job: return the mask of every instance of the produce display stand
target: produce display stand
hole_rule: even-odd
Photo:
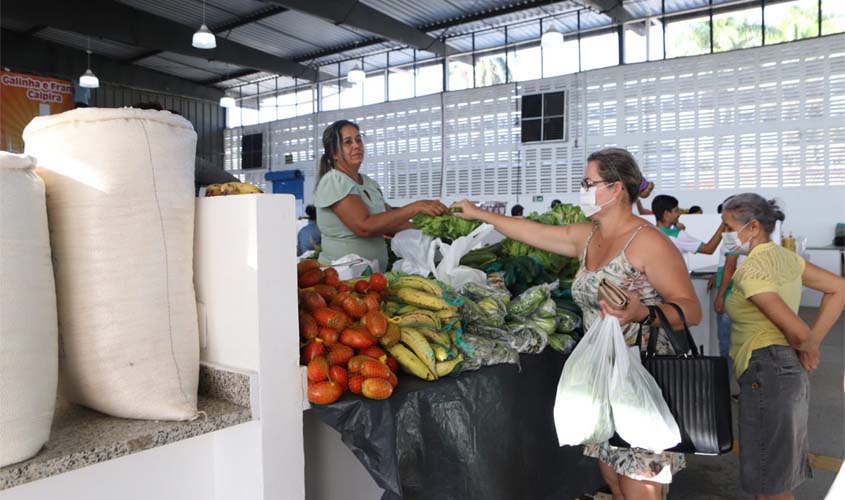
[[[389,400],[375,401],[348,394],[332,405],[314,406],[308,411],[340,433],[342,440],[369,472],[377,485],[384,490],[383,500],[405,499],[470,500],[572,498],[597,489],[603,484],[595,460],[583,456],[581,447],[559,447],[552,418],[557,384],[566,357],[549,349],[538,355],[521,355],[521,368],[511,364],[496,365],[430,382],[405,376]],[[320,461],[308,456],[307,474],[317,476],[315,480],[337,481],[330,470],[320,470]],[[331,496],[307,490],[308,499],[321,500]],[[313,443],[306,434],[306,456],[320,451],[311,447]],[[347,489],[347,498],[370,498]]]

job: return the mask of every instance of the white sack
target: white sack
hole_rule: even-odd
[[[27,153],[38,157],[38,172],[46,182],[50,234],[54,260],[60,332],[63,348],[60,358],[60,391],[69,400],[117,417],[184,421],[196,417],[199,350],[196,302],[193,281],[194,170],[196,134],[186,119],[166,111],[87,108],[34,119],[23,132]]]
[[[49,438],[56,397],[58,344],[55,287],[51,260],[44,184],[33,171],[34,160],[27,156],[0,152],[0,467],[27,459],[35,455]]]

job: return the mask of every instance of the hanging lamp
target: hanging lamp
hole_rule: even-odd
[[[202,9],[202,25],[193,35],[192,42],[192,46],[199,49],[214,49],[216,46],[216,39],[214,34],[210,31],[205,22],[205,0],[203,0]]]

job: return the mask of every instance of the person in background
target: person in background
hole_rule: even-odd
[[[717,291],[714,303],[714,310],[717,314],[717,335],[719,343],[719,352],[722,357],[729,358],[731,323],[729,315],[725,312],[724,303],[732,291],[733,287],[732,281],[732,277],[737,268],[739,261],[739,253],[728,251],[725,245],[722,245],[719,264],[715,275],[708,284],[708,289],[715,287]],[[717,213],[722,214],[723,204],[720,204],[717,209]]]
[[[841,316],[845,300],[845,279],[807,262],[797,254],[770,241],[776,222],[785,220],[784,214],[775,203],[751,192],[733,196],[723,204],[722,218],[729,231],[723,234],[724,243],[729,251],[748,256],[733,276],[734,290],[726,300],[726,309],[732,321],[731,352],[740,387],[739,419],[740,482],[742,489],[760,499],[794,499],[791,491],[811,476],[807,428],[810,392],[808,373],[818,368],[822,341]],[[824,296],[812,325],[807,325],[798,314],[803,286],[822,292]]]
[[[301,255],[307,251],[315,250],[315,248],[321,244],[321,235],[317,225],[317,220],[316,209],[314,205],[309,205],[304,209],[308,219],[308,224],[299,230],[297,237],[297,255]]]
[[[652,203],[652,210],[656,218],[657,226],[675,245],[681,252],[694,254],[696,253],[712,255],[718,247],[721,241],[721,234],[724,229],[721,224],[709,241],[705,243],[690,235],[677,223],[680,217],[679,203],[677,199],[668,195],[657,195]]]
[[[557,199],[554,199],[551,203],[550,208],[553,209],[562,204],[561,200]]]
[[[373,271],[383,271],[389,261],[384,235],[414,227],[409,220],[418,214],[437,216],[446,214],[449,209],[438,200],[419,200],[399,208],[393,208],[386,204],[381,189],[375,181],[360,172],[365,154],[364,140],[357,124],[346,120],[338,120],[325,129],[322,138],[324,152],[320,160],[315,200],[318,227],[322,236],[320,260],[324,265],[349,254],[356,254],[366,259],[377,261],[379,269]]]
[[[649,181],[643,177],[640,187],[639,196],[636,202],[637,209],[640,215],[653,215],[652,211],[645,208],[642,203],[642,199],[647,199],[651,194],[655,186],[653,182]]]
[[[703,210],[700,206],[694,205],[689,208],[687,213],[691,215],[694,214],[703,214]]]
[[[523,217],[524,211],[524,207],[519,204],[515,204],[511,209],[511,216],[514,217]]]
[[[619,319],[626,342],[633,345],[642,324],[644,336],[658,334],[652,328],[660,322],[651,316],[648,305],[661,307],[674,328],[682,327],[683,322],[673,307],[661,305],[668,302],[678,304],[691,326],[700,323],[702,312],[681,254],[654,226],[632,213],[632,206],[639,195],[642,176],[634,158],[628,151],[618,148],[608,148],[593,153],[588,157],[579,202],[582,211],[594,221],[563,226],[549,226],[528,220],[503,216],[482,210],[466,200],[456,203],[458,217],[490,223],[505,236],[542,250],[580,259],[580,266],[572,286],[573,298],[583,312],[585,329],[589,327],[603,315],[612,315]],[[663,485],[671,482],[672,476],[685,466],[684,454],[670,452],[654,453],[640,449],[618,448],[606,443],[585,445],[585,455],[597,458],[601,472],[616,499],[657,500],[661,498]],[[624,310],[615,310],[598,299],[598,284],[603,278],[628,291],[629,304]],[[657,351],[662,354],[673,354],[672,346],[662,332],[657,340]]]

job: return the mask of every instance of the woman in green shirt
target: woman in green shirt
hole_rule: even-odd
[[[388,260],[387,249],[383,235],[413,228],[410,219],[420,213],[435,216],[446,214],[449,208],[437,200],[420,200],[399,208],[393,208],[386,204],[380,187],[374,180],[359,172],[365,153],[365,147],[358,125],[346,120],[339,120],[328,126],[323,134],[324,153],[321,158],[315,201],[318,213],[317,219],[322,238],[320,261],[325,264],[349,254],[356,254],[366,259],[378,261],[378,271],[385,271]]]

